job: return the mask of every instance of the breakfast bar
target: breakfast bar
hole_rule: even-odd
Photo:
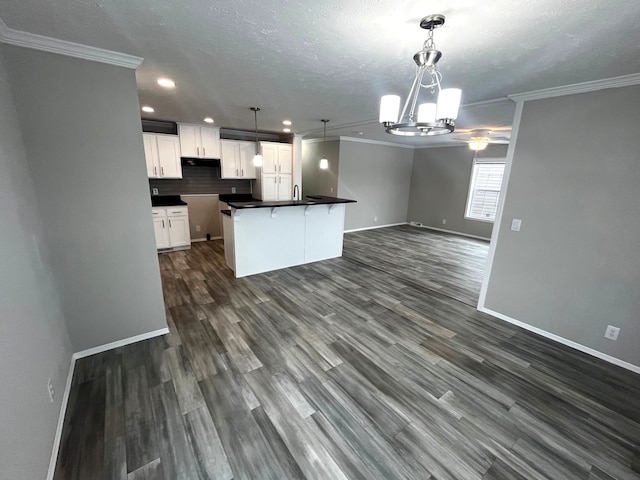
[[[226,264],[234,271],[236,278],[342,256],[345,210],[346,204],[356,202],[352,200],[322,196],[309,196],[302,200],[271,201],[228,202],[230,208],[223,217],[223,229]]]

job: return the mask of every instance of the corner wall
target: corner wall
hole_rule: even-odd
[[[72,348],[52,270],[52,256],[47,246],[48,233],[42,226],[42,220],[37,204],[34,186],[28,170],[27,158],[12,96],[4,56],[6,47],[0,43],[0,205],[0,332],[0,453],[1,477],[8,479],[41,479],[46,477],[68,372],[71,364]],[[49,401],[46,382],[51,378],[55,392],[54,403]]]
[[[480,306],[640,368],[640,222],[640,166],[637,143],[640,115],[636,100],[640,97],[640,85],[525,102],[515,144],[502,215],[494,236],[494,257],[488,276],[485,301]],[[621,327],[620,337],[616,342],[603,338],[607,324]],[[522,219],[521,232],[512,232],[510,228],[512,218]]]
[[[456,147],[424,148],[415,150],[408,211],[408,221],[419,222],[427,226],[489,239],[493,228],[493,223],[468,219],[464,218],[472,170],[474,153],[465,146]],[[486,150],[478,153],[478,158],[506,158],[507,145],[489,145]],[[446,224],[441,223],[445,220]]]
[[[44,226],[44,234],[51,253],[51,265],[61,296],[71,340],[76,352],[167,327],[154,239],[134,70],[18,47],[6,47],[5,51],[13,95]]]
[[[338,184],[339,166],[340,144],[339,140],[329,140],[325,142],[302,142],[302,195],[315,195],[338,196]],[[319,162],[323,155],[327,158],[329,165],[328,169],[323,170],[319,168]]]
[[[358,202],[346,206],[345,230],[373,227],[406,222],[414,152],[413,148],[408,148],[341,139],[339,157],[340,168],[338,180],[338,197],[352,199]]]

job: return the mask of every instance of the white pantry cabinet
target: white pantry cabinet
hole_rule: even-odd
[[[209,127],[196,125],[184,124],[178,123],[178,134],[180,141],[181,157],[216,159],[220,158],[220,131],[219,127]]]
[[[293,161],[292,154],[292,145],[288,144],[269,142],[261,142],[261,147],[263,159],[262,173],[268,174],[272,173],[291,174]]]
[[[174,207],[154,207],[152,211],[154,230],[156,241],[156,246],[158,250],[173,249],[184,249],[184,247],[190,247],[191,240],[190,235],[188,213],[188,207],[184,206],[178,206]]]
[[[252,160],[256,151],[254,142],[248,142],[229,140],[220,140],[221,157],[221,179],[229,178],[252,179],[256,179],[256,170]]]
[[[182,178],[182,170],[180,158],[180,150],[178,137],[174,135],[170,135],[149,133],[143,133],[144,147],[148,178]]]

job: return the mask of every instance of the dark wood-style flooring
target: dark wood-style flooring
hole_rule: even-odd
[[[476,311],[475,306],[488,246],[482,242],[404,226],[345,235],[344,257],[236,280],[225,266],[221,241],[194,244],[192,250],[160,255],[160,261],[170,334],[77,361],[63,432],[55,479],[324,479],[513,479],[640,479],[640,377]]]

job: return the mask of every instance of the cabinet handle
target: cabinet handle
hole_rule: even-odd
[[[236,169],[236,177],[239,176],[238,173],[238,169]]]
[[[162,166],[160,167],[161,169],[161,176],[164,176],[164,171]]]
[[[204,146],[203,149],[203,157],[206,157],[206,151]]]
[[[157,176],[157,168],[158,167],[154,166],[154,176]]]
[[[164,219],[162,220],[163,230],[165,228],[165,224]]]
[[[241,176],[244,176],[244,171],[245,170],[241,169]]]
[[[172,226],[171,221],[170,219],[168,220],[169,222],[170,229]]]
[[[199,151],[199,147],[196,147],[197,153],[197,157],[200,157]]]
[[[274,177],[274,183],[277,183],[277,177]]]

